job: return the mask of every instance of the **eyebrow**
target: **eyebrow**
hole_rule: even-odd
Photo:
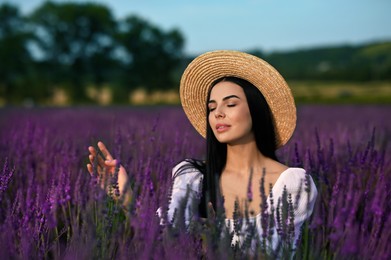
[[[234,95],[230,95],[225,97],[222,99],[224,101],[228,99],[235,98],[240,99],[238,96]],[[210,100],[209,99],[208,104],[211,103],[216,103],[216,101],[214,100]]]

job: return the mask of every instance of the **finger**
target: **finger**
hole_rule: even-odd
[[[109,151],[107,149],[103,142],[99,141],[98,144],[99,149],[101,150],[103,154],[106,158],[108,160],[113,160],[113,158]]]
[[[88,149],[91,154],[95,156],[96,156],[96,151],[94,147],[93,146],[89,146]]]
[[[88,156],[91,163],[92,165],[93,163],[93,161],[96,155],[96,149],[95,151],[94,147],[90,146],[89,145],[88,150],[90,153],[90,155]]]
[[[100,158],[99,153],[99,151],[92,146],[89,146],[88,149],[91,155],[93,155],[94,159],[95,157]]]
[[[89,159],[91,163],[91,165],[95,165],[95,167],[99,168],[96,170],[100,171],[102,167],[103,168],[107,166],[106,165],[102,158],[96,158],[98,159],[95,163],[96,157],[92,156],[94,155],[89,155]]]
[[[210,201],[208,204],[209,217],[210,216],[211,218],[215,218],[215,211],[213,207],[213,205]]]
[[[91,163],[92,164],[93,164],[94,158],[95,158],[91,153],[88,157]]]
[[[93,176],[93,168],[91,164],[87,164],[87,169],[91,176]]]
[[[88,149],[90,153],[89,158],[90,161],[92,165],[94,165],[94,161],[96,157],[98,160],[97,162],[99,167],[103,167],[105,166],[104,161],[101,157],[102,156],[97,156],[97,152],[95,148],[91,146],[89,146]]]
[[[116,167],[117,165],[117,160],[106,160],[105,163],[106,166],[111,167]]]

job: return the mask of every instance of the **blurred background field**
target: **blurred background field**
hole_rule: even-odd
[[[189,11],[189,7],[202,7],[201,3],[188,5],[175,1],[165,6],[154,1],[156,6],[133,2],[128,4],[114,3],[109,4],[103,1],[2,1],[0,3],[0,105],[49,106],[131,104],[135,105],[156,104],[179,104],[178,91],[180,77],[187,64],[197,55],[205,51],[225,48],[246,51],[264,59],[277,68],[291,86],[297,103],[386,103],[391,104],[391,35],[384,30],[386,22],[381,4],[355,3],[351,8],[364,12],[350,18],[358,23],[362,20],[366,21],[366,27],[349,25],[341,14],[337,18],[340,26],[336,28],[321,19],[313,20],[315,14],[324,15],[318,7],[308,3],[302,5],[312,12],[298,11],[289,13],[295,26],[283,27],[276,22],[274,32],[269,26],[257,25],[263,34],[245,33],[247,26],[256,26],[234,11],[235,7],[245,9],[249,16],[259,13],[266,15],[262,8],[273,8],[273,4],[245,2],[240,6],[229,1],[217,9],[215,4],[204,3],[205,17],[224,21],[231,16],[240,18],[230,26],[234,28],[241,26],[228,41],[224,36],[228,26],[223,23],[217,28],[212,26],[204,28],[203,33],[213,32],[215,36],[207,38],[203,41],[194,38],[201,29],[193,24],[202,24],[206,22]],[[380,13],[371,16],[364,11],[365,6]],[[319,33],[317,27],[329,30],[335,30],[335,34]],[[177,10],[178,20],[169,19],[168,14]],[[284,40],[274,39],[277,29],[284,30],[278,33]],[[361,31],[367,31],[367,36],[360,35],[360,40],[355,39]],[[308,33],[304,33],[312,20],[313,24]],[[269,17],[269,22],[275,22],[279,17]],[[310,20],[301,18],[300,12]],[[129,12],[117,10],[121,7]],[[298,36],[291,35],[292,29]],[[187,14],[187,19],[179,20]],[[344,28],[343,33],[336,33]]]
[[[289,83],[297,103],[313,103],[336,104],[391,104],[391,82],[383,81],[357,82],[330,82],[320,81],[316,82],[312,81],[293,81]]]

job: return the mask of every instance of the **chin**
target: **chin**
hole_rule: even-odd
[[[219,136],[221,137],[216,137],[217,141],[221,143],[229,145],[246,144],[251,142],[255,140],[253,136],[249,137],[249,136],[230,137],[224,136]]]
[[[229,138],[223,138],[219,137],[221,138],[215,138],[221,143],[226,144],[230,144],[235,142],[235,139]]]

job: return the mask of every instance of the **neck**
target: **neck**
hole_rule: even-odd
[[[244,144],[240,144],[232,145],[227,144],[227,157],[226,164],[224,168],[224,171],[241,174],[248,174],[252,170],[257,170],[261,168],[265,165],[266,157],[258,149],[255,140]]]

